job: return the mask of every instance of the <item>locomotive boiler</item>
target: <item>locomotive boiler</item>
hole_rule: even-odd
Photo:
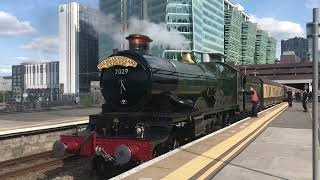
[[[189,109],[201,109],[210,107],[213,108],[217,101],[216,94],[219,90],[223,90],[221,79],[228,80],[232,80],[236,82],[235,76],[230,78],[229,74],[232,70],[228,67],[223,65],[218,66],[214,63],[208,63],[196,64],[191,58],[190,54],[183,54],[182,62],[176,61],[172,61],[152,56],[147,54],[149,44],[152,40],[146,36],[138,35],[130,35],[128,38],[130,50],[119,52],[103,60],[97,67],[101,70],[100,83],[101,81],[102,93],[106,101],[103,107],[103,112],[130,112],[141,111],[146,112],[150,111],[155,112],[180,112]],[[226,104],[236,104],[234,95],[228,91],[221,93],[219,98],[230,98],[230,101],[222,101]],[[217,68],[224,68],[218,73]]]
[[[130,163],[137,164],[147,161],[159,155],[178,147],[182,144],[230,124],[236,120],[236,116],[247,113],[247,101],[242,92],[242,88],[247,88],[244,82],[244,76],[236,69],[222,62],[195,62],[188,53],[183,54],[181,61],[169,60],[153,56],[148,53],[149,45],[152,41],[148,36],[134,34],[127,37],[129,44],[129,50],[119,51],[104,59],[97,66],[100,71],[100,85],[102,94],[105,100],[101,113],[89,116],[89,123],[85,131],[70,135],[62,135],[60,140],[55,143],[53,149],[56,155],[61,155],[67,152],[92,157],[94,170],[99,168],[101,164],[112,164],[112,166],[122,166]]]

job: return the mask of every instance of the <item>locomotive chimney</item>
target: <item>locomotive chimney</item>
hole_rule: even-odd
[[[151,40],[148,36],[137,34],[132,34],[125,38],[129,41],[129,49],[132,50],[136,50],[141,52],[142,53],[148,53],[149,49],[149,45],[151,41],[152,43],[152,38]]]

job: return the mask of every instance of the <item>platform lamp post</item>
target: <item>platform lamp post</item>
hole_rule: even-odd
[[[244,72],[246,76],[247,73],[247,67],[250,67],[245,65],[241,67],[244,67]]]
[[[318,8],[314,8],[313,11],[313,23],[309,23],[309,25],[307,25],[307,37],[313,39],[312,41],[313,67],[313,73],[312,94],[312,107],[313,129],[313,139],[312,143],[313,147],[312,153],[313,151],[313,180],[319,180],[319,168],[318,164],[319,152],[319,134],[320,136],[318,117],[318,63],[319,59],[318,54],[318,47],[319,29],[319,25],[318,20],[319,16],[319,12]]]

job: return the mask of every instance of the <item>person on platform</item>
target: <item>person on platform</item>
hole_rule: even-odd
[[[308,99],[308,93],[305,89],[302,94],[302,103],[304,110],[303,112],[308,112],[308,105],[307,107]]]
[[[287,93],[288,97],[288,104],[291,109],[292,105],[293,97],[292,92],[290,88]]]
[[[258,111],[258,106],[259,100],[256,90],[255,91],[253,87],[250,87],[250,91],[248,92],[249,91],[244,91],[243,89],[243,91],[245,94],[250,95],[251,102],[252,104],[251,117],[257,117]]]

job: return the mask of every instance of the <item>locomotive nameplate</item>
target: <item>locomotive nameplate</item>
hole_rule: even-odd
[[[98,69],[100,70],[104,68],[109,68],[113,66],[122,66],[127,67],[132,66],[130,67],[135,67],[137,66],[137,62],[127,57],[123,56],[111,56],[113,57],[109,57],[101,61],[97,66]]]

